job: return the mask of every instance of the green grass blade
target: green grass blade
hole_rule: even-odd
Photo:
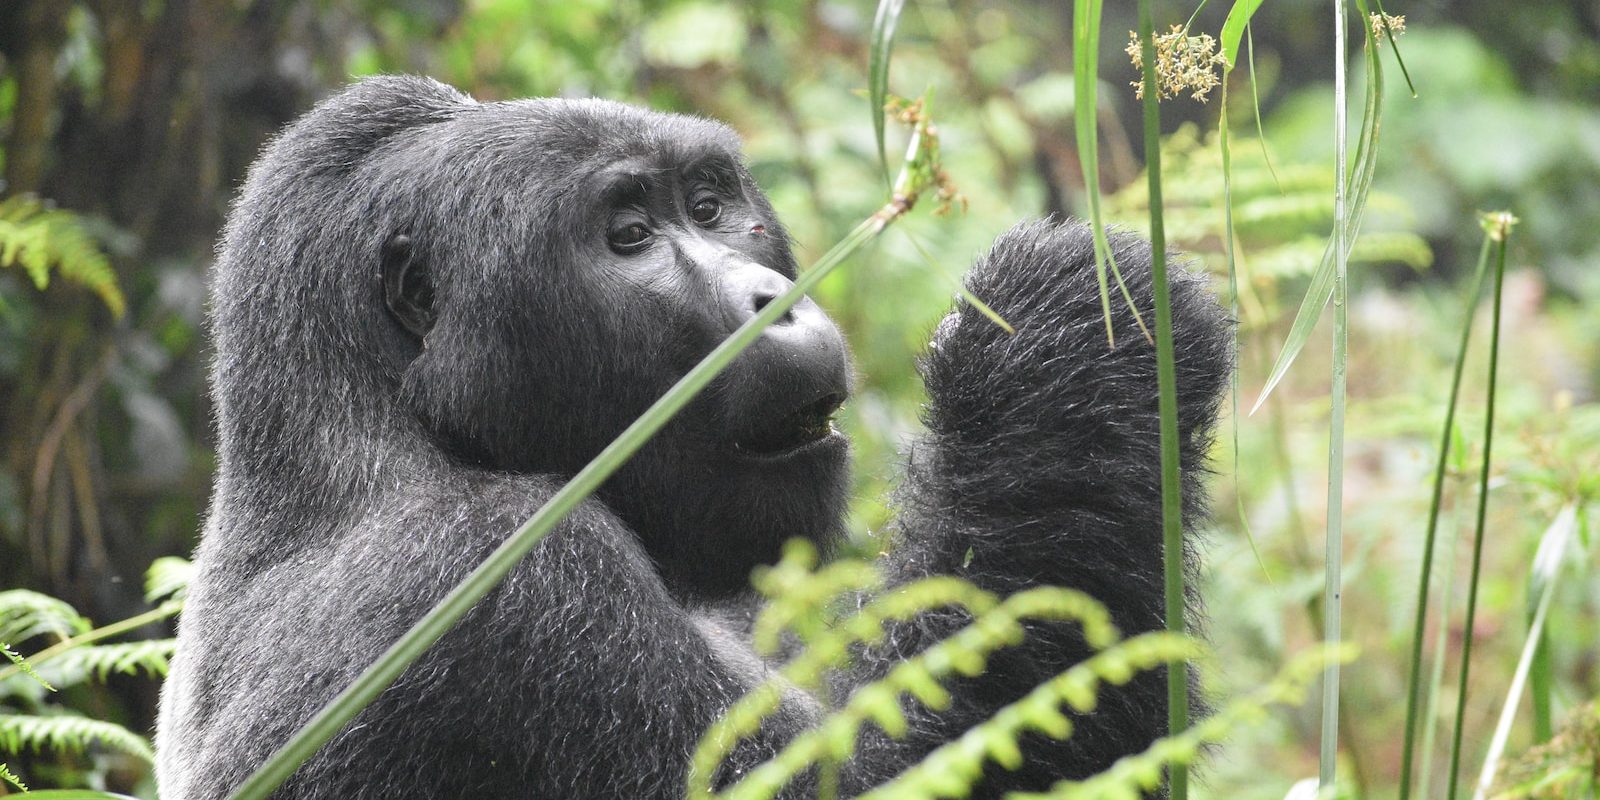
[[[1253,32],[1250,26],[1246,25],[1247,58],[1251,87],[1253,113],[1258,141],[1266,167],[1280,193],[1284,194],[1281,180],[1276,170],[1268,147],[1262,118],[1258,87],[1257,73],[1254,60]]]
[[[1251,19],[1264,0],[1235,0],[1226,18],[1220,34],[1221,53],[1230,67],[1235,63],[1242,38]]]
[[[71,790],[53,790],[31,791],[26,794],[27,800],[136,800],[135,798],[125,795],[91,790],[73,789]]]
[[[1448,625],[1437,625],[1433,650],[1434,654],[1426,687],[1427,692],[1421,719],[1422,730],[1417,785],[1425,788],[1430,786],[1434,761],[1438,716],[1437,711],[1444,683],[1444,672],[1451,631]],[[1453,592],[1460,536],[1459,508],[1453,505],[1443,559],[1444,569],[1440,585],[1439,619],[1448,620],[1453,613],[1455,596]]]
[[[1284,377],[1311,336],[1334,292],[1336,234],[1343,232],[1345,249],[1355,242],[1362,221],[1377,163],[1378,123],[1382,105],[1382,74],[1375,44],[1369,27],[1364,26],[1367,32],[1367,80],[1361,132],[1358,140],[1353,174],[1348,176],[1349,201],[1342,226],[1336,222],[1335,231],[1312,278],[1285,343],[1251,412],[1255,413]],[[1345,179],[1345,170],[1336,167],[1337,178]],[[1357,0],[1358,8],[1365,12],[1365,0]]]
[[[1000,328],[1010,334],[1016,334],[1014,327],[980,298],[970,291],[961,280],[950,277],[922,244],[919,238],[906,228],[901,230],[932,271],[947,278],[952,283],[957,294]]]
[[[885,107],[888,96],[888,80],[895,29],[904,6],[904,0],[880,0],[874,20],[869,43],[868,88],[874,135],[884,182],[889,186],[890,179],[889,164],[886,153]]]
[[[1449,765],[1447,797],[1457,798],[1471,658],[1487,509],[1496,403],[1496,389],[1502,314],[1505,258],[1509,227],[1509,221],[1500,230],[1496,251],[1493,303],[1482,462],[1479,478],[1477,514],[1475,523],[1473,552],[1463,628],[1457,700]],[[1511,215],[1505,214],[1504,219],[1509,220]]]
[[[1074,110],[1075,134],[1081,167],[1084,176],[1086,199],[1094,241],[1096,274],[1108,342],[1114,346],[1107,264],[1115,263],[1106,237],[1101,206],[1101,196],[1098,166],[1098,136],[1097,121],[1099,32],[1102,8],[1101,0],[1075,0],[1073,5],[1074,79]]]
[[[1148,341],[1154,340],[1118,269],[1107,236],[1103,217],[1098,162],[1098,61],[1102,0],[1077,0],[1074,4],[1074,110],[1075,132],[1081,166],[1085,180],[1085,192],[1094,243],[1096,272],[1108,342],[1115,345],[1111,316],[1108,274],[1114,279],[1138,326]]]
[[[1228,277],[1230,314],[1236,321],[1240,316],[1240,309],[1232,199],[1231,149],[1229,145],[1228,92],[1231,70],[1225,69],[1222,78],[1218,138],[1222,169],[1223,189],[1223,238]],[[1240,384],[1239,371],[1234,369],[1231,378],[1231,429],[1233,464],[1235,485],[1239,486],[1239,433],[1241,422],[1239,411]],[[1269,583],[1273,581],[1249,524],[1242,492],[1235,490],[1238,518],[1257,563]],[[1234,364],[1239,363],[1240,343],[1239,328],[1237,324],[1232,329],[1232,351]]]
[[[1456,427],[1455,420],[1465,362],[1474,320],[1474,312],[1486,277],[1491,240],[1486,234],[1481,248],[1473,284],[1463,306],[1465,316],[1456,355],[1434,475],[1430,507],[1425,533],[1417,606],[1414,620],[1407,695],[1407,707],[1399,795],[1400,800],[1405,800],[1409,797],[1414,757],[1414,744],[1418,719],[1421,664],[1431,576],[1444,487],[1448,472],[1449,457]]]
[[[1568,504],[1542,535],[1530,574],[1530,592],[1536,594],[1537,600],[1529,631],[1494,731],[1474,795],[1474,800],[1483,800],[1491,786],[1506,745],[1520,700],[1543,635],[1554,588],[1568,541],[1572,538],[1577,528],[1577,504]]]
[[[1184,557],[1175,364],[1170,293],[1166,259],[1161,176],[1160,120],[1151,0],[1139,0],[1139,37],[1141,42],[1143,73],[1143,125],[1146,154],[1156,331],[1158,407],[1160,416],[1161,482],[1163,522],[1165,618],[1166,630],[1181,635],[1186,634]],[[1168,736],[1179,735],[1189,728],[1188,663],[1181,660],[1167,667]],[[1187,800],[1188,772],[1185,764],[1172,764],[1168,773],[1171,800]]]

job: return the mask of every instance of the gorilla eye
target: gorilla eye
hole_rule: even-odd
[[[651,235],[649,230],[643,223],[632,223],[612,231],[608,235],[609,242],[613,249],[623,252],[635,252],[647,242]]]
[[[706,197],[695,203],[691,209],[691,218],[700,225],[708,225],[716,221],[720,215],[722,205],[716,198]]]

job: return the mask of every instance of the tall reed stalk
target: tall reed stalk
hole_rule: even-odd
[[[1414,743],[1419,717],[1422,660],[1430,583],[1444,488],[1448,473],[1448,464],[1465,362],[1473,325],[1473,314],[1487,274],[1488,257],[1492,240],[1486,234],[1481,247],[1473,283],[1463,305],[1465,316],[1457,350],[1435,468],[1428,518],[1424,535],[1424,545],[1412,639],[1399,795],[1400,800],[1408,800],[1411,788],[1414,759]],[[1436,657],[1443,658],[1442,649]]]
[[[1143,78],[1143,125],[1148,185],[1156,331],[1158,407],[1160,417],[1161,489],[1163,519],[1165,618],[1167,631],[1186,634],[1185,610],[1186,604],[1175,363],[1170,294],[1166,257],[1161,176],[1159,93],[1151,0],[1139,0],[1139,32]],[[1167,667],[1168,736],[1180,734],[1189,727],[1188,664],[1182,660]],[[1176,800],[1187,798],[1188,773],[1185,764],[1173,764],[1169,771],[1170,797]]]
[[[1347,199],[1347,121],[1346,108],[1347,14],[1344,0],[1334,0],[1335,20],[1334,126],[1335,148],[1333,291],[1334,317],[1329,450],[1323,614],[1325,646],[1333,647],[1341,640],[1342,526],[1343,452],[1344,447],[1348,324],[1348,253],[1352,240],[1345,235],[1348,216]],[[1340,664],[1331,661],[1324,671],[1322,693],[1322,718],[1319,763],[1319,786],[1325,793],[1337,786],[1338,727]]]
[[[1517,221],[1508,212],[1486,216],[1485,225],[1488,235],[1496,241],[1495,270],[1484,430],[1483,452],[1479,478],[1477,511],[1464,626],[1457,699],[1449,767],[1447,797],[1457,797],[1474,633],[1474,628],[1486,522],[1496,400],[1496,390],[1502,314],[1504,268],[1509,229]]]

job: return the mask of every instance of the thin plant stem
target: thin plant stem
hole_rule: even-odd
[[[1176,376],[1170,295],[1166,258],[1161,177],[1159,91],[1157,82],[1153,19],[1150,0],[1139,0],[1139,21],[1143,74],[1143,123],[1149,198],[1152,269],[1156,323],[1156,343],[1164,551],[1165,622],[1167,630],[1180,635],[1186,634],[1185,611],[1186,603],[1180,467],[1178,445]],[[1179,735],[1189,727],[1188,662],[1178,661],[1167,666],[1168,736]],[[1187,796],[1188,773],[1185,765],[1178,763],[1169,768],[1170,798],[1184,800]]]
[[[1334,317],[1329,444],[1329,468],[1327,500],[1323,616],[1323,646],[1336,647],[1341,638],[1341,623],[1343,463],[1348,329],[1348,250],[1351,242],[1347,237],[1347,120],[1346,113],[1347,25],[1345,0],[1334,0],[1335,20],[1335,184],[1333,238],[1333,289]],[[1325,793],[1337,789],[1340,664],[1331,661],[1324,669],[1322,692],[1322,719],[1319,761],[1319,787]]]
[[[1463,374],[1473,323],[1473,311],[1481,294],[1486,275],[1491,238],[1486,234],[1480,251],[1474,282],[1464,304],[1465,316],[1457,350],[1435,471],[1428,518],[1424,536],[1424,545],[1414,621],[1407,695],[1407,706],[1399,794],[1400,800],[1408,800],[1414,760],[1414,743],[1418,718],[1420,681],[1426,619],[1429,601],[1429,588],[1448,461]]]
[[[1450,631],[1448,625],[1440,623],[1437,627],[1433,649],[1434,654],[1420,723],[1422,727],[1417,785],[1423,788],[1424,796],[1431,782],[1438,723],[1437,711],[1444,678],[1444,671]],[[1446,622],[1453,612],[1455,596],[1453,589],[1458,559],[1456,557],[1460,541],[1461,515],[1459,502],[1454,502],[1452,507],[1443,562],[1445,566],[1440,585],[1439,618]],[[1463,483],[1461,476],[1457,476],[1456,483]]]
[[[152,610],[61,640],[27,658],[29,665],[35,667],[75,648],[117,636],[176,615],[184,604],[178,600],[168,600]],[[20,666],[10,665],[0,671],[0,684],[21,671]]]
[[[1506,245],[1509,233],[1503,230],[1497,243],[1485,420],[1483,454],[1479,480],[1477,513],[1475,525],[1473,550],[1465,616],[1456,708],[1446,797],[1457,797],[1471,658],[1487,509],[1494,423]]]

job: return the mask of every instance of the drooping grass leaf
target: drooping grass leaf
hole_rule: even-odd
[[[1016,334],[1014,327],[982,300],[969,290],[965,284],[958,279],[949,277],[916,236],[908,229],[901,230],[932,271],[944,276],[952,283],[957,294],[1000,328],[1010,334]]]
[[[890,181],[889,164],[886,153],[885,106],[888,99],[888,80],[895,29],[904,6],[904,0],[880,0],[874,19],[869,45],[868,86],[871,118],[882,173],[886,186]]]
[[[1138,326],[1148,341],[1154,340],[1118,269],[1107,237],[1103,214],[1098,165],[1098,58],[1102,8],[1102,0],[1077,0],[1074,4],[1074,123],[1080,163],[1085,179],[1085,193],[1094,243],[1096,272],[1108,344],[1114,346],[1108,274],[1113,277]]]
[[[1221,53],[1230,67],[1235,63],[1241,40],[1252,17],[1264,0],[1235,0],[1224,23],[1220,36]]]
[[[1377,147],[1382,98],[1382,72],[1370,26],[1363,25],[1366,35],[1366,89],[1361,129],[1347,185],[1349,190],[1343,225],[1336,224],[1317,270],[1312,278],[1281,351],[1251,412],[1255,413],[1284,377],[1313,333],[1334,291],[1335,275],[1335,236],[1344,236],[1344,249],[1349,250],[1359,231],[1377,164]],[[1357,7],[1365,13],[1365,0],[1357,0]]]

